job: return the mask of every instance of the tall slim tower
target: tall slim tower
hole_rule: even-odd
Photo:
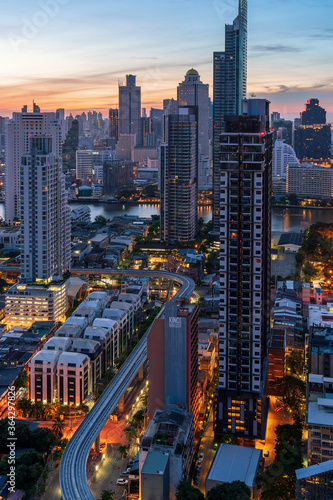
[[[119,88],[119,115],[118,130],[119,134],[136,134],[137,140],[137,145],[140,145],[140,141],[142,136],[141,127],[141,87],[136,85],[136,76],[132,75],[126,75],[126,86],[120,85]]]
[[[263,421],[265,414],[265,372],[270,323],[270,275],[272,160],[272,133],[269,128],[269,102],[263,99],[244,100],[244,115],[226,117],[225,130],[220,139],[220,197],[221,201],[220,216],[220,323],[219,346],[219,382],[216,396],[215,417],[215,431],[218,435],[230,433],[246,438],[260,438],[264,428]]]
[[[213,228],[216,233],[219,233],[219,222],[220,201],[219,197],[220,181],[219,177],[220,163],[219,154],[220,134],[225,130],[224,120],[226,115],[240,115],[242,99],[246,99],[247,79],[247,24],[248,0],[239,0],[239,8],[238,15],[232,25],[225,25],[225,52],[214,52],[214,76],[213,119],[214,123],[213,136]]]
[[[21,220],[21,278],[23,282],[30,282],[42,281],[47,283],[51,281],[54,275],[62,277],[69,268],[71,255],[70,244],[70,233],[71,229],[70,214],[70,207],[68,206],[64,175],[62,171],[61,162],[52,151],[52,136],[37,135],[29,138],[29,150],[26,154],[22,155],[20,172],[21,200],[20,204]]]
[[[198,106],[198,143],[201,155],[205,156],[209,156],[209,139],[208,135],[209,117],[209,85],[201,82],[199,73],[193,68],[186,73],[184,82],[180,83],[177,89],[177,95],[178,101],[183,101],[188,106]]]
[[[178,241],[187,241],[195,239],[198,219],[197,215],[198,179],[198,134],[197,107],[179,107],[177,113],[166,115],[165,132],[166,142],[161,145],[160,154],[160,165],[161,187],[163,191],[161,198],[161,216],[164,220],[161,224],[161,239],[169,243],[174,243]]]
[[[38,106],[34,104],[33,113],[27,111],[27,106],[24,106],[21,113],[13,113],[13,118],[7,126],[5,142],[5,180],[4,184],[5,196],[5,218],[8,223],[13,222],[14,218],[20,218],[20,168],[21,156],[29,151],[29,137],[36,134],[51,135],[53,144],[52,148],[54,156],[61,161],[62,149],[61,151],[62,133],[55,113],[41,113]]]

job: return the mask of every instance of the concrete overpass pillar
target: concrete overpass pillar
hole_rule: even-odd
[[[143,381],[143,365],[141,365],[138,372],[138,380],[139,382]]]
[[[119,413],[124,413],[124,394],[123,394],[120,399],[119,402]]]
[[[99,433],[95,440],[95,450],[98,454],[100,451],[100,433]]]

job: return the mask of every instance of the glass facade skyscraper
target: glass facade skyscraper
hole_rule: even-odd
[[[220,176],[219,178],[220,164],[219,154],[220,146],[220,135],[224,130],[224,118],[228,115],[241,115],[241,109],[242,99],[246,98],[247,76],[247,24],[248,0],[239,0],[239,8],[238,15],[232,25],[225,25],[225,52],[214,52],[214,87],[213,118],[214,122],[213,137],[213,227],[215,232],[219,234],[220,213],[219,215],[220,203]]]

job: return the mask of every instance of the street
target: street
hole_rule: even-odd
[[[268,414],[266,433],[266,440],[265,445],[263,451],[268,450],[269,452],[269,456],[265,458],[265,465],[266,467],[271,464],[274,460],[275,456],[275,449],[274,451],[275,444],[275,440],[276,436],[275,431],[277,425],[289,424],[293,423],[292,414],[287,412],[282,408],[279,412],[275,411],[276,403],[276,397],[270,395],[270,402]]]
[[[205,495],[205,483],[207,475],[215,454],[214,445],[213,415],[213,409],[212,407],[202,441],[199,452],[204,454],[203,460],[201,464],[198,484],[197,486]]]

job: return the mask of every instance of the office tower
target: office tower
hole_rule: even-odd
[[[226,117],[225,131],[220,137],[220,195],[221,199],[220,220],[220,322],[219,349],[219,380],[215,404],[215,433],[219,435],[230,433],[247,438],[260,438],[264,429],[263,422],[265,414],[265,362],[270,324],[270,251],[271,247],[272,135],[269,128],[269,102],[262,99],[244,100],[242,116]]]
[[[326,124],[326,110],[319,105],[319,99],[308,99],[308,100],[305,106],[305,110],[300,113],[301,121],[301,126],[309,126],[321,124],[323,125]]]
[[[150,113],[150,117],[152,121],[152,130],[155,135],[157,141],[158,140],[162,140],[162,136],[163,132],[162,130],[163,114],[163,110],[161,109],[151,108]]]
[[[311,160],[315,161],[326,162],[331,159],[331,129],[330,125],[326,125],[326,111],[319,106],[319,99],[309,99],[305,107],[305,111],[301,113],[301,124],[294,132],[294,144],[297,157],[302,161]]]
[[[126,86],[119,85],[119,134],[136,134],[137,138],[137,145],[140,145],[141,135],[141,87],[136,85],[136,76],[130,75],[126,75]]]
[[[67,202],[67,195],[65,190],[64,177],[61,171],[61,162],[52,150],[52,136],[35,136],[30,139],[29,153],[22,155],[21,161],[20,177],[21,193],[21,245],[22,249],[21,256],[21,280],[28,283],[39,281],[50,282],[55,275],[63,276],[70,266],[70,209]]]
[[[184,82],[180,83],[177,89],[177,97],[178,101],[183,101],[188,106],[197,106],[198,110],[198,144],[201,150],[201,155],[205,156],[209,156],[209,140],[208,135],[209,113],[209,99],[208,101],[209,86],[201,82],[199,74],[196,70],[192,68],[186,73]]]
[[[219,176],[220,166],[219,150],[220,144],[220,135],[224,130],[224,117],[227,115],[240,115],[241,111],[241,101],[246,97],[247,79],[247,14],[248,4],[247,0],[239,0],[239,6],[238,15],[232,25],[225,25],[225,52],[214,52],[214,71],[213,84],[214,88],[213,105],[213,118],[214,122],[213,143],[213,229],[215,233],[219,234],[220,198],[220,180]]]
[[[119,135],[118,130],[118,109],[113,108],[109,108],[109,137],[118,140]]]
[[[183,301],[171,301],[166,304],[164,314],[154,321],[147,340],[147,355],[149,362],[149,394],[148,405],[149,417],[152,418],[156,410],[160,409],[164,410],[168,405],[179,405],[194,415],[194,426],[197,422],[199,405],[198,396],[198,314],[199,310],[197,304],[189,304]]]
[[[177,114],[171,114],[167,115],[165,136],[168,140],[162,146],[163,156],[160,166],[160,174],[164,179],[160,181],[164,188],[161,206],[163,202],[162,212],[164,219],[162,225],[164,233],[161,234],[161,239],[173,244],[177,241],[187,241],[195,239],[197,231],[197,226],[198,168],[197,107],[179,107]]]
[[[61,157],[61,129],[56,119],[55,113],[41,113],[35,103],[33,113],[27,111],[27,106],[24,106],[21,113],[13,113],[13,117],[8,124],[7,128],[5,141],[6,145],[5,158],[5,183],[4,187],[5,195],[5,218],[8,223],[20,218],[20,165],[22,154],[29,152],[29,140],[30,136],[35,134],[52,136],[52,140],[53,144],[52,149],[53,153],[58,161]]]
[[[283,140],[276,140],[273,151],[272,168],[272,174],[273,178],[286,178],[286,170],[288,165],[291,166],[300,165],[300,163],[296,156],[294,149],[290,145],[286,144]]]
[[[273,135],[273,142],[277,140],[284,140],[286,144],[290,145],[290,147],[293,143],[293,125],[292,121],[286,120],[282,118],[277,119],[272,121]],[[276,114],[274,113],[270,116],[272,117],[274,116],[271,116]]]
[[[64,174],[68,172],[75,176],[76,164],[76,152],[78,148],[79,144],[79,124],[78,120],[73,120],[71,127],[68,132],[66,139],[62,146],[63,170]]]

